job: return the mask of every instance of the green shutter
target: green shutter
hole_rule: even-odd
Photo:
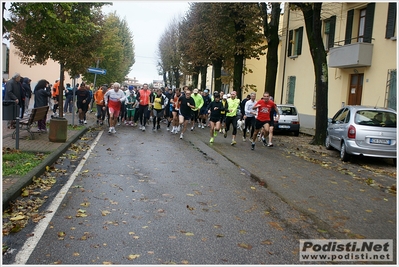
[[[396,19],[397,8],[396,3],[389,3],[388,10],[387,18],[386,31],[385,38],[388,39],[392,37],[394,37],[395,33]]]
[[[300,55],[301,55],[302,46],[303,34],[303,27],[300,27],[298,30],[298,38],[297,42],[298,40],[297,53],[295,54]]]
[[[295,85],[296,81],[296,76],[289,76],[288,79],[288,89],[287,104],[294,104]]]
[[[366,14],[365,24],[364,41],[366,43],[371,43],[372,41],[372,35],[374,18],[375,4],[376,3],[371,3],[367,5]]]
[[[330,21],[329,26],[330,24],[329,31],[328,44],[328,48],[334,47],[335,30],[336,20],[336,16],[332,16],[330,19]]]
[[[353,21],[354,14],[354,10],[352,9],[347,12],[346,30],[345,35],[345,45],[347,44],[351,44],[352,33]]]
[[[396,77],[397,72],[396,70],[392,70],[390,73],[389,82],[388,80],[389,85],[388,90],[388,107],[393,109],[395,110],[397,109],[397,105],[396,101],[397,97],[397,81]]]

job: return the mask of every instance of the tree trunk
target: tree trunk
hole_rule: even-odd
[[[272,3],[271,19],[268,24],[268,17],[265,3],[261,3],[265,5],[264,6],[263,14],[264,20],[264,30],[265,36],[268,41],[267,59],[266,66],[265,92],[269,92],[271,96],[275,97],[275,92],[276,80],[278,69],[278,52],[279,40],[278,29],[280,17],[281,10],[279,1],[278,3]]]
[[[216,91],[220,92],[222,87],[221,73],[222,65],[222,59],[218,58],[220,59],[213,60],[212,62],[214,74],[214,85],[215,83],[214,91]]]
[[[206,86],[207,69],[207,66],[201,66],[201,88],[200,88],[202,91],[206,89],[207,89]]]
[[[163,71],[163,80],[166,87],[168,83],[167,82],[167,78],[166,71]]]
[[[200,66],[196,66],[194,69],[194,73],[192,74],[193,88],[198,88],[199,73],[200,73],[201,68]]]
[[[60,63],[60,73],[59,90],[58,102],[59,108],[59,117],[63,118],[63,107],[64,83],[64,63]]]
[[[315,135],[311,143],[315,145],[323,145],[325,141],[326,136],[328,113],[328,69],[325,49],[321,35],[322,23],[320,15],[321,13],[322,3],[315,3],[311,4],[298,4],[302,11],[304,16],[306,31],[313,62],[315,75],[316,91],[316,114],[315,123],[316,127],[315,131]]]
[[[175,69],[174,70],[174,76],[176,84],[176,88],[179,88],[180,86],[180,76],[179,69],[177,68]]]
[[[236,54],[234,57],[234,65],[233,84],[233,91],[234,89],[237,93],[237,98],[242,99],[242,76],[243,70],[244,58],[243,54]]]

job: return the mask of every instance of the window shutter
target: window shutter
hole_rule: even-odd
[[[374,18],[375,3],[371,3],[367,5],[366,14],[365,24],[364,41],[366,43],[371,43],[372,39],[372,35]]]
[[[336,16],[332,16],[330,19],[329,38],[328,36],[328,48],[334,47],[335,28],[336,22]]]
[[[346,33],[345,31],[345,45],[347,44],[351,44],[352,32],[353,23],[354,9],[347,11]]]
[[[293,30],[290,30],[289,32],[289,36],[288,51],[288,56],[289,58],[292,54],[292,45],[291,41],[293,40]]]
[[[297,55],[301,55],[302,46],[303,34],[303,27],[300,27],[298,30],[298,42],[297,51]]]
[[[396,3],[389,3],[388,10],[387,18],[386,31],[385,38],[388,39],[395,36],[395,30],[396,16],[397,10]]]

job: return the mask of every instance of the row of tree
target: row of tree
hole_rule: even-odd
[[[102,6],[111,4],[106,2],[90,3],[71,2],[49,3],[12,2],[8,10],[10,14],[9,19],[4,16],[6,6],[3,2],[3,37],[7,36],[16,48],[22,63],[30,66],[40,64],[44,66],[49,58],[60,64],[60,102],[62,107],[62,94],[65,70],[72,78],[81,75],[84,82],[94,82],[94,74],[87,73],[87,68],[95,65],[107,70],[107,75],[97,75],[98,84],[110,83],[117,81],[123,81],[135,62],[133,36],[125,20],[121,20],[114,12],[104,16]],[[59,116],[63,116],[61,108]]]
[[[180,78],[187,74],[192,76],[193,88],[206,89],[207,66],[212,65],[214,90],[219,92],[222,88],[222,83],[233,84],[233,90],[237,91],[238,97],[242,98],[245,92],[250,90],[255,91],[259,89],[250,84],[242,85],[242,78],[244,73],[252,71],[244,66],[245,59],[255,58],[259,60],[262,55],[267,55],[265,70],[265,86],[260,89],[274,95],[278,68],[279,26],[281,11],[281,2],[268,3],[232,2],[192,2],[186,16],[179,21],[173,20],[159,40],[158,49],[159,59],[158,63],[159,71],[163,75],[164,83],[180,87]],[[327,122],[328,70],[325,50],[321,34],[322,27],[321,15],[322,3],[288,3],[291,10],[300,10],[303,14],[310,50],[314,65],[316,96],[316,132],[312,144],[323,144],[326,134]],[[201,74],[201,84],[197,83]],[[226,75],[222,76],[222,69]]]

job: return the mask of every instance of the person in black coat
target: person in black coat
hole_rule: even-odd
[[[49,102],[49,97],[51,97],[51,87],[49,87],[49,83],[47,80],[43,79],[39,81],[35,87],[34,92],[34,108],[42,107],[44,106],[48,106]],[[47,132],[46,125],[46,118],[43,119],[38,121],[38,131]]]

